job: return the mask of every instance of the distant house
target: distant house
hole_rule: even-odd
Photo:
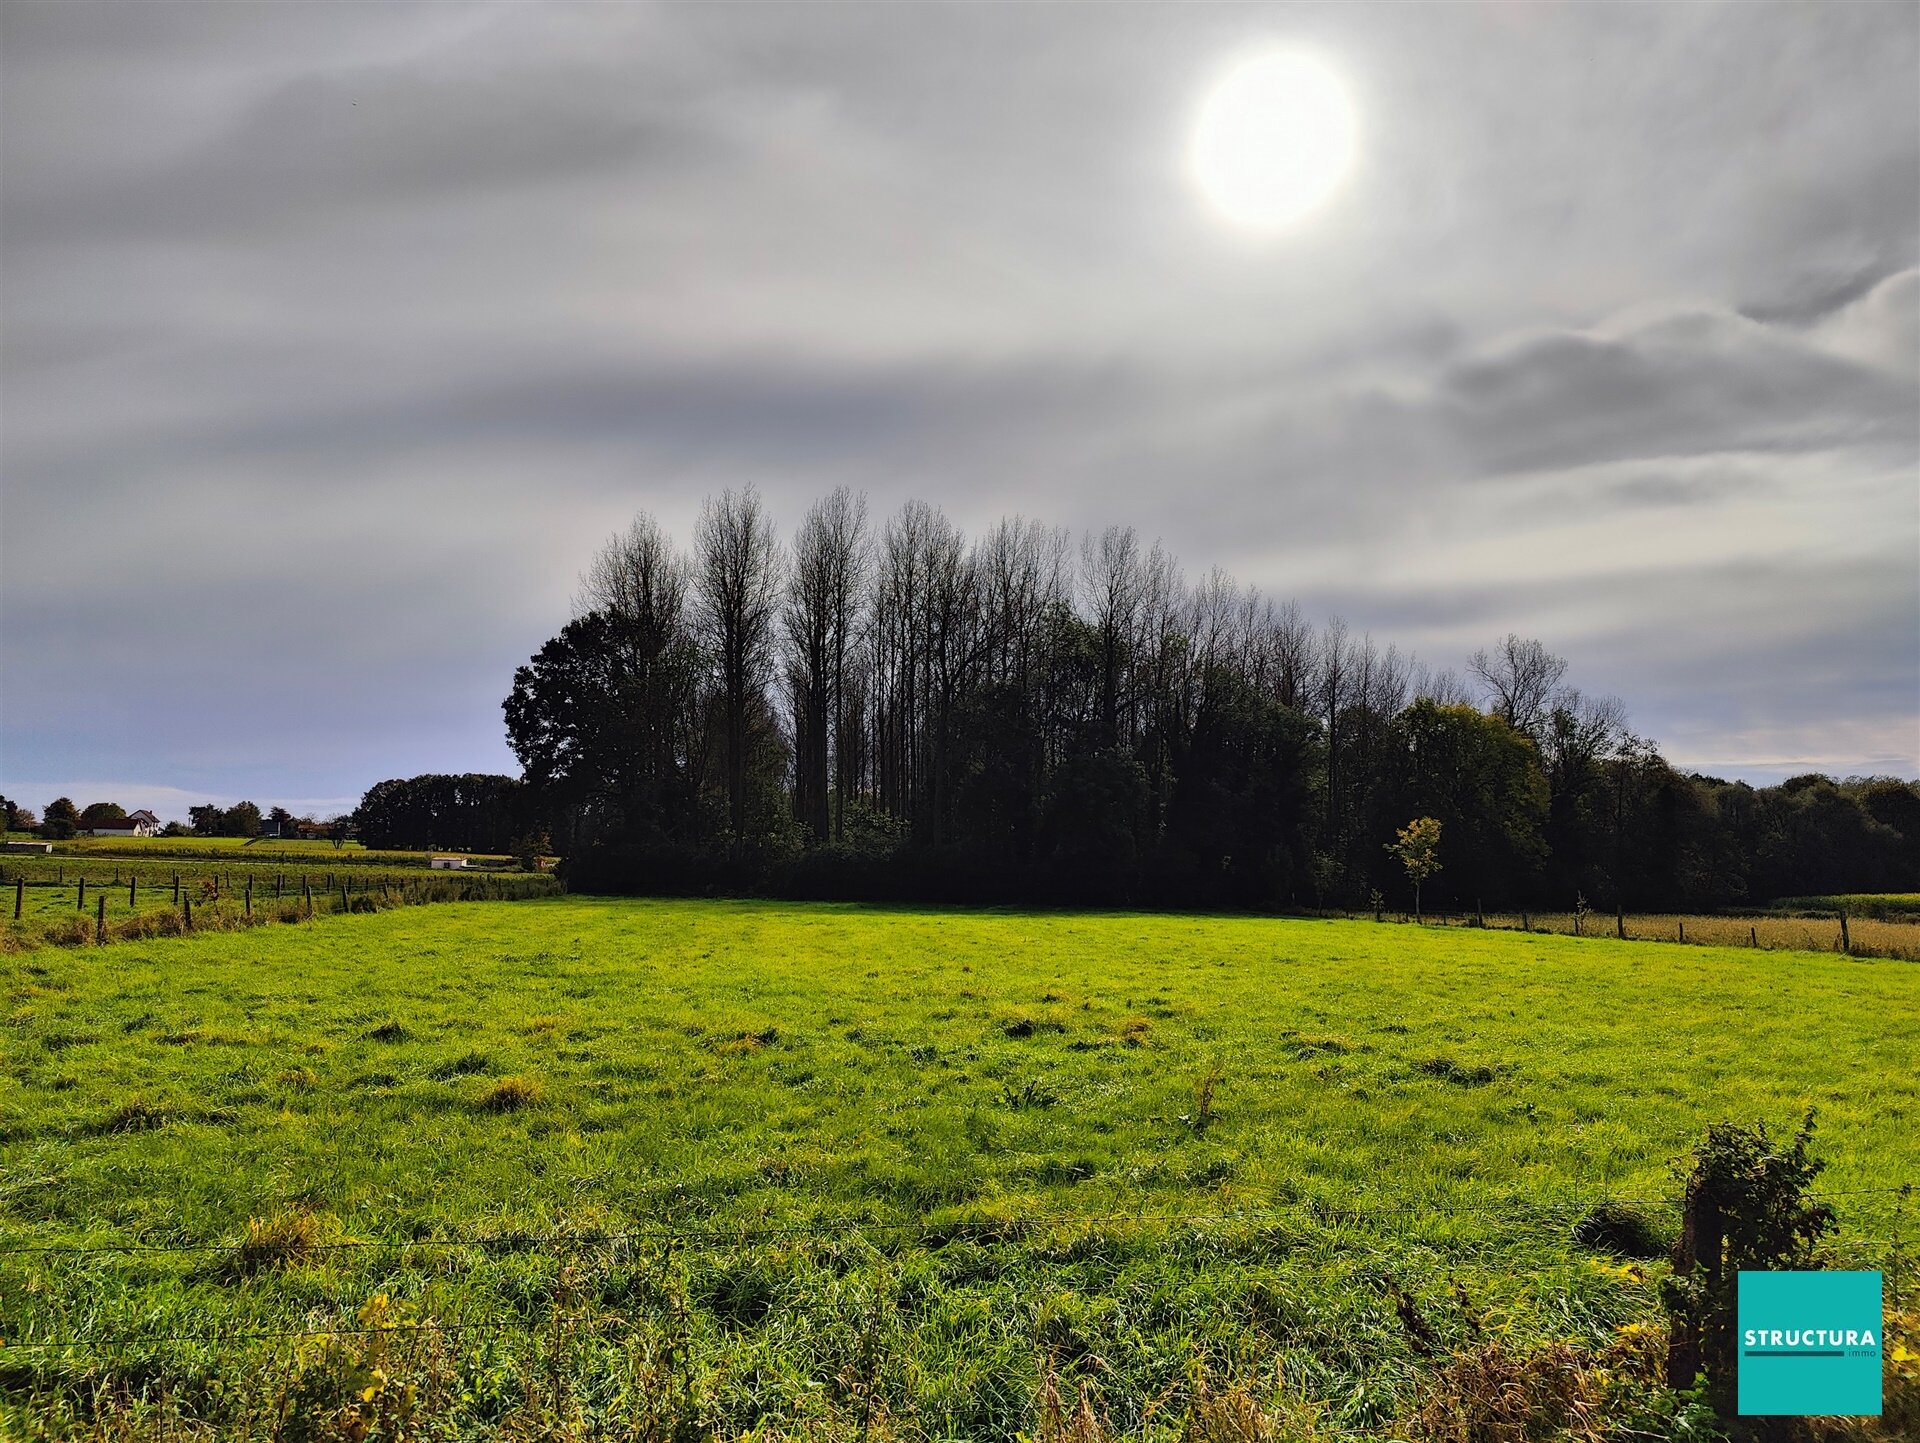
[[[147,837],[158,836],[164,825],[150,810],[139,810],[123,818],[102,823],[89,829],[89,834],[98,837]]]
[[[468,865],[468,860],[465,856],[443,855],[432,855],[429,863],[430,869],[439,870],[457,870],[466,869]]]

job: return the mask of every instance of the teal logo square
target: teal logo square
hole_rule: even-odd
[[[1784,1272],[1740,1271],[1737,1281],[1737,1412],[1742,1415],[1832,1415],[1877,1416],[1882,1412],[1882,1281],[1880,1272]]]

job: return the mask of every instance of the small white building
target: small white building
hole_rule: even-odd
[[[445,855],[434,855],[430,857],[429,867],[434,870],[463,870],[467,868],[468,860],[465,856]]]
[[[149,810],[139,810],[123,818],[102,823],[89,829],[89,834],[98,837],[151,837],[159,834],[164,824]]]

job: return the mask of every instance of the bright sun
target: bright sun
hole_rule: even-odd
[[[1252,57],[1231,68],[1202,101],[1187,153],[1193,178],[1212,205],[1229,220],[1250,228],[1279,230],[1298,222],[1325,201],[1349,171],[1354,156],[1357,124],[1353,105],[1339,76],[1319,59],[1298,51],[1278,51]]]

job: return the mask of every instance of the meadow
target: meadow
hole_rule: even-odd
[[[1578,1345],[1599,1358],[1658,1316],[1655,1255],[1673,1226],[1674,1164],[1717,1119],[1792,1127],[1812,1105],[1843,1257],[1880,1266],[1911,1217],[1897,1188],[1920,1177],[1920,967],[1858,958],[1355,922],[570,898],[340,916],[297,927],[1,956],[0,1424],[52,1435],[107,1403],[134,1418],[157,1386],[177,1416],[238,1437],[304,1406],[328,1418],[396,1402],[407,1378],[437,1437],[491,1436],[530,1416],[659,1437],[749,1432],[1010,1438],[1071,1424],[1080,1394],[1103,1430],[1151,1435],[1227,1392],[1313,1436],[1375,1435],[1407,1425],[1442,1360],[1490,1336],[1515,1353]]]
[[[422,866],[339,866],[329,856],[237,862],[159,857],[35,857],[16,854],[0,858],[0,951],[51,945],[75,946],[210,929],[228,929],[272,921],[295,921],[318,915],[433,901],[504,900],[556,895],[560,886],[553,876],[500,869],[429,871]]]

